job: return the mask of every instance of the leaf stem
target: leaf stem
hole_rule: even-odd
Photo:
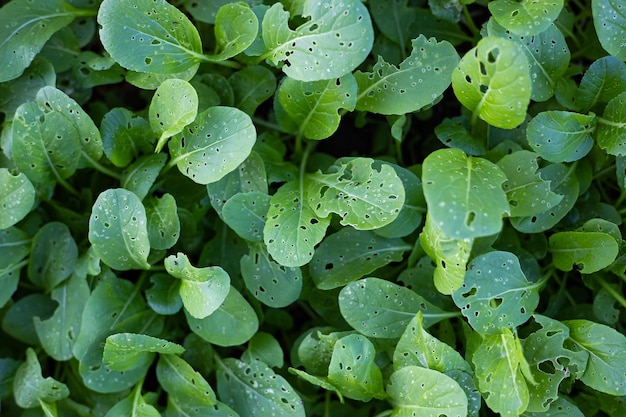
[[[203,62],[209,63],[234,69],[241,69],[242,67],[244,65],[238,62],[227,60],[216,60],[211,58],[210,56],[202,54],[194,54],[194,56],[195,56]]]
[[[276,123],[273,123],[262,119],[257,117],[252,117],[252,120],[254,124],[265,127],[269,129],[277,131],[282,133],[283,131],[281,127]]]
[[[626,309],[626,298],[621,294],[611,287],[604,279],[599,276],[596,276],[595,278],[602,288],[606,290],[613,298],[620,303],[622,307]]]
[[[385,417],[391,415],[393,412],[393,410],[386,410],[376,415],[375,417]]]
[[[465,18],[465,22],[467,26],[472,33],[473,37],[475,38],[479,36],[479,31],[472,18],[466,3],[464,1],[463,6],[463,14]]]
[[[82,151],[82,155],[88,162],[92,167],[101,173],[117,180],[121,182],[121,174],[110,169],[104,166],[95,160],[90,157],[87,153],[83,152]]]
[[[603,124],[608,126],[615,127],[622,129],[626,128],[626,122],[616,122],[606,119],[602,117],[596,116],[599,123]]]

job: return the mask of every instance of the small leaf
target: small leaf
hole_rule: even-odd
[[[21,76],[10,81],[0,83],[0,97],[4,98],[0,106],[0,112],[5,113],[5,120],[12,120],[16,110],[22,103],[35,100],[37,92],[43,87],[56,85],[56,73],[54,68],[49,61],[41,57],[37,56],[32,62],[29,67],[25,69]]]
[[[152,130],[160,136],[154,152],[160,152],[168,139],[172,136],[181,132],[185,126],[193,122],[197,115],[198,107],[198,96],[196,91],[193,86],[186,81],[179,79],[168,79],[161,84],[156,91],[152,99],[149,109],[149,119]]]
[[[358,70],[355,74],[359,91],[356,110],[366,111],[388,115],[393,114],[400,115],[413,112],[432,104],[441,96],[451,83],[451,76],[459,61],[458,54],[452,45],[446,41],[438,42],[434,38],[428,39],[422,35],[412,41],[411,55],[407,58],[397,67],[384,61],[380,56],[372,71],[365,73]]]
[[[155,407],[147,403],[141,393],[141,384],[138,384],[131,393],[112,407],[104,417],[115,417],[119,416],[140,417],[160,417],[161,415]]]
[[[176,343],[142,334],[128,333],[117,333],[106,338],[106,342],[104,347],[103,362],[108,368],[119,371],[124,371],[132,369],[144,362],[150,362],[154,357],[154,353],[177,355],[182,354],[185,349]]]
[[[469,131],[470,127],[467,119],[462,116],[451,118],[445,118],[442,123],[435,128],[435,133],[438,139],[446,146],[452,148],[456,148],[461,150],[469,155],[476,156],[484,155],[487,151],[487,147],[484,139],[472,136]]]
[[[457,382],[444,374],[437,371],[416,366],[406,366],[394,372],[390,377],[386,389],[390,402],[394,408],[393,417],[412,417],[418,409],[421,417],[455,417],[468,415],[468,398]]]
[[[589,66],[582,79],[574,100],[576,106],[583,112],[587,112],[593,109],[601,108],[618,95],[626,90],[626,63],[619,59],[613,56],[606,56],[598,59]]]
[[[41,366],[35,352],[31,347],[26,350],[26,361],[20,365],[15,374],[13,383],[15,400],[18,406],[25,408],[33,408],[39,406],[39,401],[43,401],[51,403],[58,401],[69,396],[69,390],[66,385],[50,377],[43,378],[42,373]]]
[[[223,61],[235,56],[247,49],[256,39],[259,28],[259,23],[255,14],[246,3],[234,3],[226,4],[220,7],[215,17],[215,24],[214,28],[217,47],[220,51],[219,54],[206,56],[211,60],[218,61]]]
[[[516,34],[524,36],[535,35],[539,34],[547,29],[558,17],[563,7],[563,0],[551,0],[538,2],[533,0],[524,0],[520,1],[508,0],[497,0],[489,3],[489,10],[499,24]]]
[[[592,0],[591,4],[594,23],[597,32],[598,38],[603,48],[613,56],[623,61],[626,60],[626,53],[624,50],[624,34],[626,31],[626,18],[623,13],[623,6],[618,0]]]
[[[154,184],[160,172],[165,166],[167,159],[167,155],[163,153],[161,154],[153,154],[145,155],[141,157],[122,172],[121,186],[127,190],[133,192],[141,201],[147,196]]]
[[[151,248],[159,250],[168,249],[175,245],[178,240],[180,233],[180,222],[177,211],[177,206],[174,197],[170,194],[166,193],[160,197],[151,197],[146,199],[144,205],[145,205],[147,221],[147,230]]]
[[[32,257],[28,267],[28,277],[35,285],[48,291],[52,291],[55,287],[69,277],[73,272],[78,256],[78,248],[68,228],[65,224],[58,222],[50,222],[43,226],[37,233],[33,239],[33,245],[31,251]]]
[[[617,156],[626,156],[626,91],[609,101],[605,109],[602,117],[598,119],[596,134],[598,145],[609,154]]]
[[[222,216],[225,223],[241,237],[251,242],[261,242],[263,239],[263,230],[270,205],[270,196],[264,193],[257,191],[238,193],[227,200],[222,209]]]
[[[89,240],[95,252],[106,264],[115,269],[121,270],[140,269],[146,269],[150,267],[147,258],[150,250],[150,246],[147,229],[147,220],[144,206],[135,194],[124,189],[108,189],[100,194],[94,204],[89,221]]]
[[[149,278],[153,285],[148,289],[146,291],[146,301],[153,310],[159,314],[164,315],[172,315],[177,313],[183,306],[181,297],[180,296],[180,287],[181,281],[172,277],[168,274],[158,273],[153,275]]]
[[[147,120],[134,114],[126,108],[117,107],[112,109],[104,115],[101,124],[101,129],[104,153],[114,166],[121,167],[126,167],[137,157],[143,152],[147,153],[153,151],[153,142],[146,138],[145,132],[150,130],[150,124]],[[146,159],[150,155],[145,155],[142,159]]]
[[[103,0],[98,12],[98,22],[101,26],[100,39],[105,49],[121,66],[134,71],[159,74],[178,73],[189,70],[196,71],[202,56],[202,46],[200,37],[196,28],[182,12],[164,0]]]
[[[35,202],[35,189],[27,176],[22,173],[14,175],[6,168],[0,168],[0,230],[7,229],[19,222],[31,211]]]
[[[259,360],[271,367],[276,367],[281,368],[284,363],[283,352],[282,348],[276,338],[270,334],[265,332],[257,332],[250,340],[248,344],[248,348],[242,355],[242,360],[246,362],[251,362],[254,360]]]
[[[210,385],[201,374],[193,369],[186,361],[175,355],[171,354],[165,354],[159,356],[156,368],[156,375],[161,386],[168,394],[169,401],[175,400],[182,410],[188,413],[193,413],[195,408],[206,406],[214,406],[217,402],[216,396]]]
[[[30,253],[31,247],[31,241],[29,235],[25,232],[15,227],[11,227],[0,231],[0,307],[3,307],[8,301],[16,290],[19,282],[21,269],[28,265],[28,261],[21,261]]]
[[[510,252],[495,251],[479,255],[471,261],[462,286],[452,294],[455,304],[461,309],[461,313],[467,318],[473,328],[482,335],[500,334],[504,329],[515,328],[528,320],[533,313],[539,302],[539,288],[542,284],[529,282],[522,271],[518,258]]]
[[[494,37],[486,37],[478,41],[478,45],[465,54],[452,75],[452,84],[455,94],[459,101],[473,113],[472,125],[477,116],[495,127],[506,129],[515,128],[524,121],[531,94],[531,81],[527,58],[518,44],[510,40]]]
[[[169,143],[169,148],[172,159],[169,164],[176,164],[182,174],[190,178],[197,183],[205,185],[212,182],[216,182],[235,169],[249,156],[256,139],[256,131],[249,116],[237,109],[217,106],[198,114],[196,120],[171,139]]]
[[[358,0],[325,0],[318,2],[305,2],[302,17],[311,19],[293,30],[288,25],[289,13],[284,10],[282,4],[274,4],[265,14],[262,24],[263,40],[267,49],[267,55],[274,65],[283,64],[282,69],[286,75],[296,80],[305,81],[325,80],[340,77],[352,71],[363,62],[371,50],[374,38],[372,25],[367,8]]]
[[[575,268],[583,274],[590,274],[601,270],[607,267],[614,262],[618,255],[619,251],[618,243],[613,236],[607,233],[597,232],[575,231],[566,231],[564,232],[558,232],[550,236],[549,241],[549,251],[552,253],[554,266],[559,269],[565,271],[569,271]]]

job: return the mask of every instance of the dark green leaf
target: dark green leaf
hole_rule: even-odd
[[[35,189],[27,176],[22,173],[14,175],[6,168],[0,168],[0,230],[9,228],[23,219],[31,210],[35,202]]]
[[[184,352],[184,348],[178,344],[162,339],[141,334],[131,333],[118,333],[107,337],[104,347],[103,358],[103,363],[110,369],[118,371],[126,371],[132,369],[145,362],[150,362],[154,357],[154,353],[173,355],[179,355]]]
[[[31,251],[32,257],[28,267],[28,277],[35,285],[48,291],[52,290],[59,284],[69,277],[72,273],[78,257],[78,248],[68,228],[65,224],[58,222],[51,222],[42,227],[34,237]]]
[[[34,350],[29,347],[26,351],[26,362],[22,363],[15,374],[14,381],[14,390],[15,400],[18,405],[23,408],[31,408],[39,406],[39,401],[52,402],[68,397],[70,393],[68,387],[64,384],[50,377],[43,378],[42,373],[41,366]]]

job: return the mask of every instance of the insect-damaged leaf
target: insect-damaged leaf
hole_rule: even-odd
[[[6,168],[0,168],[0,230],[6,229],[14,225],[23,219],[31,210],[35,201],[35,188],[29,179],[25,174],[21,173],[14,175]]]
[[[154,95],[149,108],[149,116],[151,128],[156,134],[160,135],[155,152],[160,152],[168,139],[172,136],[181,132],[185,126],[192,122],[196,118],[198,109],[198,95],[194,87],[185,80],[177,79],[167,79],[159,86]]]
[[[516,34],[524,36],[535,35],[545,31],[559,15],[563,6],[564,0],[548,0],[544,1],[524,0],[519,1],[509,0],[497,0],[489,3],[489,9],[498,23],[507,29]]]
[[[601,46],[612,55],[622,60],[626,60],[626,52],[624,46],[624,33],[626,33],[626,17],[623,12],[623,4],[618,0],[593,0],[591,3],[594,23]]]

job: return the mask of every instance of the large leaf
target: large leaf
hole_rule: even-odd
[[[172,136],[181,132],[185,126],[193,122],[197,115],[198,107],[198,95],[194,87],[185,80],[177,79],[168,79],[161,84],[156,91],[152,99],[149,109],[149,117],[152,130],[160,136],[155,151],[160,152],[168,139]]]
[[[472,112],[472,123],[478,117],[484,120],[491,125],[507,129],[515,128],[524,121],[532,90],[530,73],[528,69],[528,61],[521,47],[515,42],[505,39],[490,36],[481,39],[475,47],[465,54],[452,75],[452,85],[456,96],[460,102]]]
[[[597,142],[599,146],[611,155],[620,156],[626,156],[626,91],[609,101],[605,109],[602,117],[598,119],[598,123],[596,131]]]
[[[485,236],[498,233],[502,226],[502,216],[509,212],[509,206],[502,185],[506,180],[504,173],[494,164],[485,159],[468,156],[458,149],[442,149],[432,153],[424,160],[422,178],[425,198],[429,208],[429,216],[446,237],[459,239]]]
[[[312,81],[338,78],[350,72],[360,65],[370,52],[374,37],[370,16],[365,6],[358,0],[325,0],[316,2],[309,1],[304,4],[302,16],[311,19],[293,30],[289,26],[289,13],[284,10],[281,3],[274,4],[265,14],[262,24],[263,40],[268,51],[265,55],[276,65],[282,64],[283,71],[291,78],[303,81]]]
[[[52,403],[69,396],[69,390],[66,385],[50,377],[43,378],[40,364],[35,351],[31,348],[26,349],[26,361],[22,363],[16,372],[13,383],[15,400],[18,405],[23,408],[31,408],[38,407],[41,401]]]
[[[599,271],[607,267],[614,262],[618,255],[619,251],[618,243],[614,237],[607,233],[599,232],[573,231],[567,231],[563,232],[558,232],[550,236],[549,241],[549,251],[552,253],[554,266],[563,271],[569,271],[575,268],[582,273],[589,274]]]
[[[98,12],[98,22],[101,26],[100,39],[105,49],[121,66],[134,71],[159,74],[180,73],[184,71],[197,69],[202,56],[202,46],[200,37],[196,28],[182,12],[164,0],[103,0]]]
[[[530,121],[527,127],[527,139],[531,148],[543,158],[552,162],[570,162],[578,160],[585,156],[591,149],[594,142],[592,136],[597,120],[594,114],[586,115],[563,111],[547,111],[539,114]]]
[[[409,7],[408,0],[396,0],[392,1],[384,0],[372,0],[370,6],[372,17],[378,29],[388,38],[395,43],[402,47],[406,46],[413,35],[411,26],[416,18],[416,13],[418,9]]]
[[[0,230],[7,229],[19,222],[30,212],[33,207],[35,200],[35,189],[27,176],[22,173],[14,175],[6,168],[0,168]]]
[[[489,9],[492,14],[498,23],[507,29],[516,34],[524,36],[535,35],[545,31],[559,15],[563,7],[564,0],[549,0],[545,1],[527,0],[516,1],[514,0],[497,0],[489,3]]]
[[[236,108],[222,107],[212,107],[197,115],[196,119],[180,133],[174,136],[169,143],[169,148],[172,159],[169,164],[176,164],[181,173],[200,184],[205,184],[216,182],[235,169],[249,156],[256,139],[256,131],[249,116]]]
[[[359,92],[356,106],[357,110],[389,115],[393,114],[402,115],[416,111],[435,102],[450,85],[452,72],[457,66],[459,59],[457,52],[448,41],[437,42],[434,38],[428,39],[422,35],[412,41],[412,54],[397,67],[384,61],[380,55],[372,71],[364,73],[359,71],[355,73]]]
[[[20,272],[22,268],[28,265],[28,260],[22,260],[30,253],[31,243],[29,235],[25,232],[15,227],[0,230],[0,307],[4,306],[16,290],[20,279]]]
[[[150,250],[150,246],[147,229],[147,220],[144,206],[135,194],[124,189],[108,189],[100,194],[94,204],[89,221],[89,240],[96,254],[101,258],[104,263],[117,270],[146,269],[151,267],[147,260]]]
[[[626,52],[624,47],[626,28],[626,17],[623,11],[623,5],[620,0],[592,0],[592,11],[594,22],[594,26],[601,44],[606,51],[610,54],[622,60],[626,60]]]

